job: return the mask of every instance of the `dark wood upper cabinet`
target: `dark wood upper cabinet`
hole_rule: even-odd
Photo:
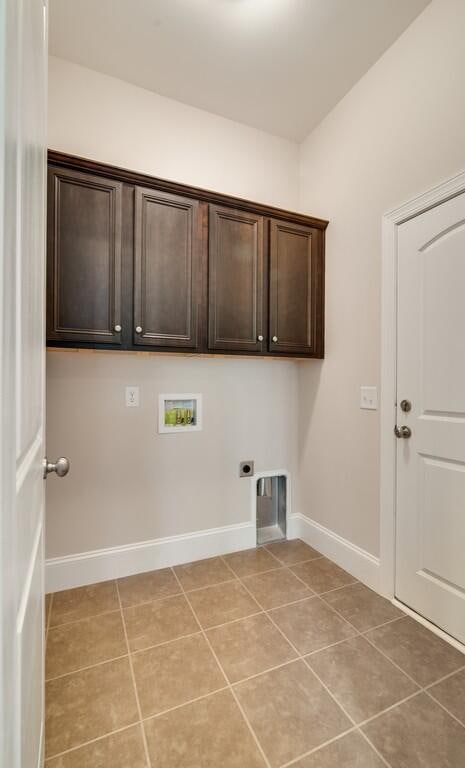
[[[48,340],[100,344],[121,344],[121,282],[122,186],[120,182],[72,170],[50,166],[48,173],[48,271],[47,336]]]
[[[213,350],[236,351],[261,351],[263,347],[264,325],[264,224],[263,217],[242,211],[211,205],[209,213],[209,272],[208,295],[208,347]]]
[[[50,151],[48,183],[48,266],[47,341],[50,345],[74,347],[116,347],[127,349],[299,357],[324,357],[324,237],[327,221],[153,177],[90,160]]]
[[[319,229],[281,221],[270,220],[270,298],[269,321],[269,350],[274,353],[281,352],[302,355],[323,356],[323,267],[322,236]]]
[[[134,343],[138,345],[164,347],[185,347],[194,349],[198,346],[199,264],[199,205],[197,201],[137,186],[135,193],[134,286]]]

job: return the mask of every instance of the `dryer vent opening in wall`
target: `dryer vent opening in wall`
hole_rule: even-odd
[[[283,475],[271,475],[259,477],[256,481],[256,514],[257,536],[257,544],[262,544],[286,538],[287,492],[287,478]]]

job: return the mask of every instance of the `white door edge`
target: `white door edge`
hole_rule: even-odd
[[[382,266],[381,289],[381,362],[380,435],[380,592],[388,598],[393,599],[395,594],[395,575],[396,553],[395,549],[396,491],[396,462],[395,439],[393,432],[395,421],[397,348],[396,342],[397,310],[397,241],[398,227],[406,221],[456,196],[465,192],[465,171],[464,171],[383,215],[382,222]],[[414,617],[425,621],[412,611]],[[429,628],[438,629],[429,623]],[[443,634],[450,642],[450,636]],[[400,605],[404,611],[406,606]],[[459,642],[458,647],[463,648]]]

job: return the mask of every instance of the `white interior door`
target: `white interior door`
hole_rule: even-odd
[[[411,428],[411,437],[397,439],[396,597],[400,600],[459,640],[465,643],[465,194],[462,194],[402,224],[398,232],[398,324],[397,425]],[[406,413],[400,407],[403,399],[411,401],[412,409]]]
[[[0,173],[0,372],[0,578],[1,600],[0,633],[0,766],[7,768],[37,768],[42,761],[43,717],[43,631],[44,624],[43,535],[44,491],[43,473],[44,443],[44,313],[46,109],[47,56],[46,7],[44,0],[9,0],[0,4],[0,124],[1,148]]]

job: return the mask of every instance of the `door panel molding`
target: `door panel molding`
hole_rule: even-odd
[[[380,441],[380,592],[393,600],[395,591],[396,543],[396,448],[393,432],[396,416],[397,343],[396,339],[397,321],[397,287],[398,229],[401,224],[465,192],[465,171],[382,215],[382,274],[381,297],[381,382],[380,415],[381,428]]]

